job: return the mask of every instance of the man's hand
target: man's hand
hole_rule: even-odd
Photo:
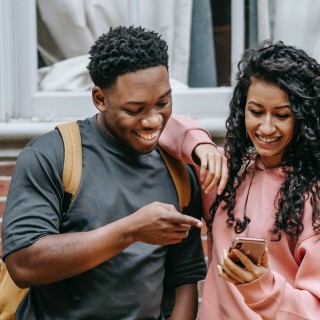
[[[158,202],[154,202],[143,207],[128,217],[129,219],[133,219],[131,223],[132,227],[131,233],[135,241],[139,241],[151,244],[164,245],[178,243],[188,236],[188,233],[192,225],[193,227],[202,228],[202,222],[199,220],[193,217],[179,213],[173,205]]]
[[[202,189],[206,192],[204,193],[209,193],[217,184],[218,186],[217,192],[219,196],[223,191],[228,179],[228,173],[227,160],[225,156],[220,152],[216,146],[209,144],[199,144],[194,150],[194,152],[200,161],[200,178],[202,185]]]

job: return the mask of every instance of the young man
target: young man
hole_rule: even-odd
[[[175,296],[168,299],[174,306],[170,319],[195,319],[197,307],[197,282],[205,277],[206,269],[201,245],[200,230],[201,207],[199,194],[194,176],[189,170],[193,190],[191,201],[185,215],[178,212],[178,199],[172,179],[157,149],[158,139],[172,113],[172,102],[168,71],[167,45],[156,33],[139,28],[118,27],[101,36],[91,48],[88,69],[95,86],[92,90],[93,102],[100,112],[94,117],[78,122],[80,127],[83,153],[83,169],[80,188],[68,211],[63,213],[64,194],[61,177],[64,152],[62,141],[57,129],[34,140],[20,154],[11,183],[3,223],[3,257],[14,281],[21,287],[31,287],[17,311],[16,319],[164,319],[161,304],[165,285]]]

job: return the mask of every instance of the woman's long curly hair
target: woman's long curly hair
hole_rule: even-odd
[[[294,47],[285,45],[281,41],[273,45],[268,41],[264,41],[258,50],[246,50],[238,64],[237,80],[230,106],[230,113],[226,121],[227,133],[226,138],[225,151],[228,162],[229,179],[223,194],[216,199],[211,208],[211,217],[207,224],[210,230],[216,210],[223,200],[223,209],[227,209],[227,224],[234,225],[234,210],[236,202],[236,192],[243,178],[243,165],[253,159],[252,154],[253,145],[246,133],[245,120],[245,109],[248,90],[253,78],[258,79],[277,85],[288,94],[291,109],[294,115],[295,123],[294,137],[284,152],[280,166],[285,172],[285,178],[275,198],[275,206],[277,211],[272,231],[277,240],[281,240],[281,229],[292,237],[296,237],[305,229],[302,222],[306,200],[310,199],[312,210],[312,225],[315,232],[320,233],[319,200],[320,192],[319,188],[320,172],[320,65],[303,51]]]

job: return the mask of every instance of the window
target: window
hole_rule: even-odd
[[[1,71],[0,78],[0,119],[1,124],[0,134],[6,134],[10,131],[11,135],[32,133],[36,134],[51,129],[55,123],[72,119],[80,119],[94,114],[96,110],[92,104],[90,92],[38,91],[37,86],[37,57],[36,0],[1,0],[0,5],[0,43],[1,47],[0,54],[0,67]],[[174,112],[189,115],[201,121],[205,127],[219,135],[224,135],[224,128],[225,118],[228,111],[228,103],[231,93],[231,86],[223,86],[211,88],[177,88],[173,90]],[[231,7],[232,14],[231,29],[232,37],[231,50],[231,61],[237,61],[244,47],[244,0],[231,0]],[[223,79],[219,84],[226,85]]]

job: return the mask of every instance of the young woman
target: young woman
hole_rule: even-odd
[[[229,179],[223,192],[217,196],[214,192],[204,195],[204,208],[212,204],[207,223],[209,228],[210,250],[209,266],[202,299],[198,315],[199,320],[229,319],[250,320],[319,319],[320,311],[320,189],[320,65],[303,51],[279,42],[274,45],[266,42],[257,50],[247,50],[238,65],[237,82],[230,105],[230,112],[227,122],[227,132],[225,148],[229,171]],[[234,263],[228,256],[228,249],[235,236],[265,238],[268,242],[268,248],[258,263],[254,264],[245,254],[238,250],[232,252],[242,261],[242,267]]]

